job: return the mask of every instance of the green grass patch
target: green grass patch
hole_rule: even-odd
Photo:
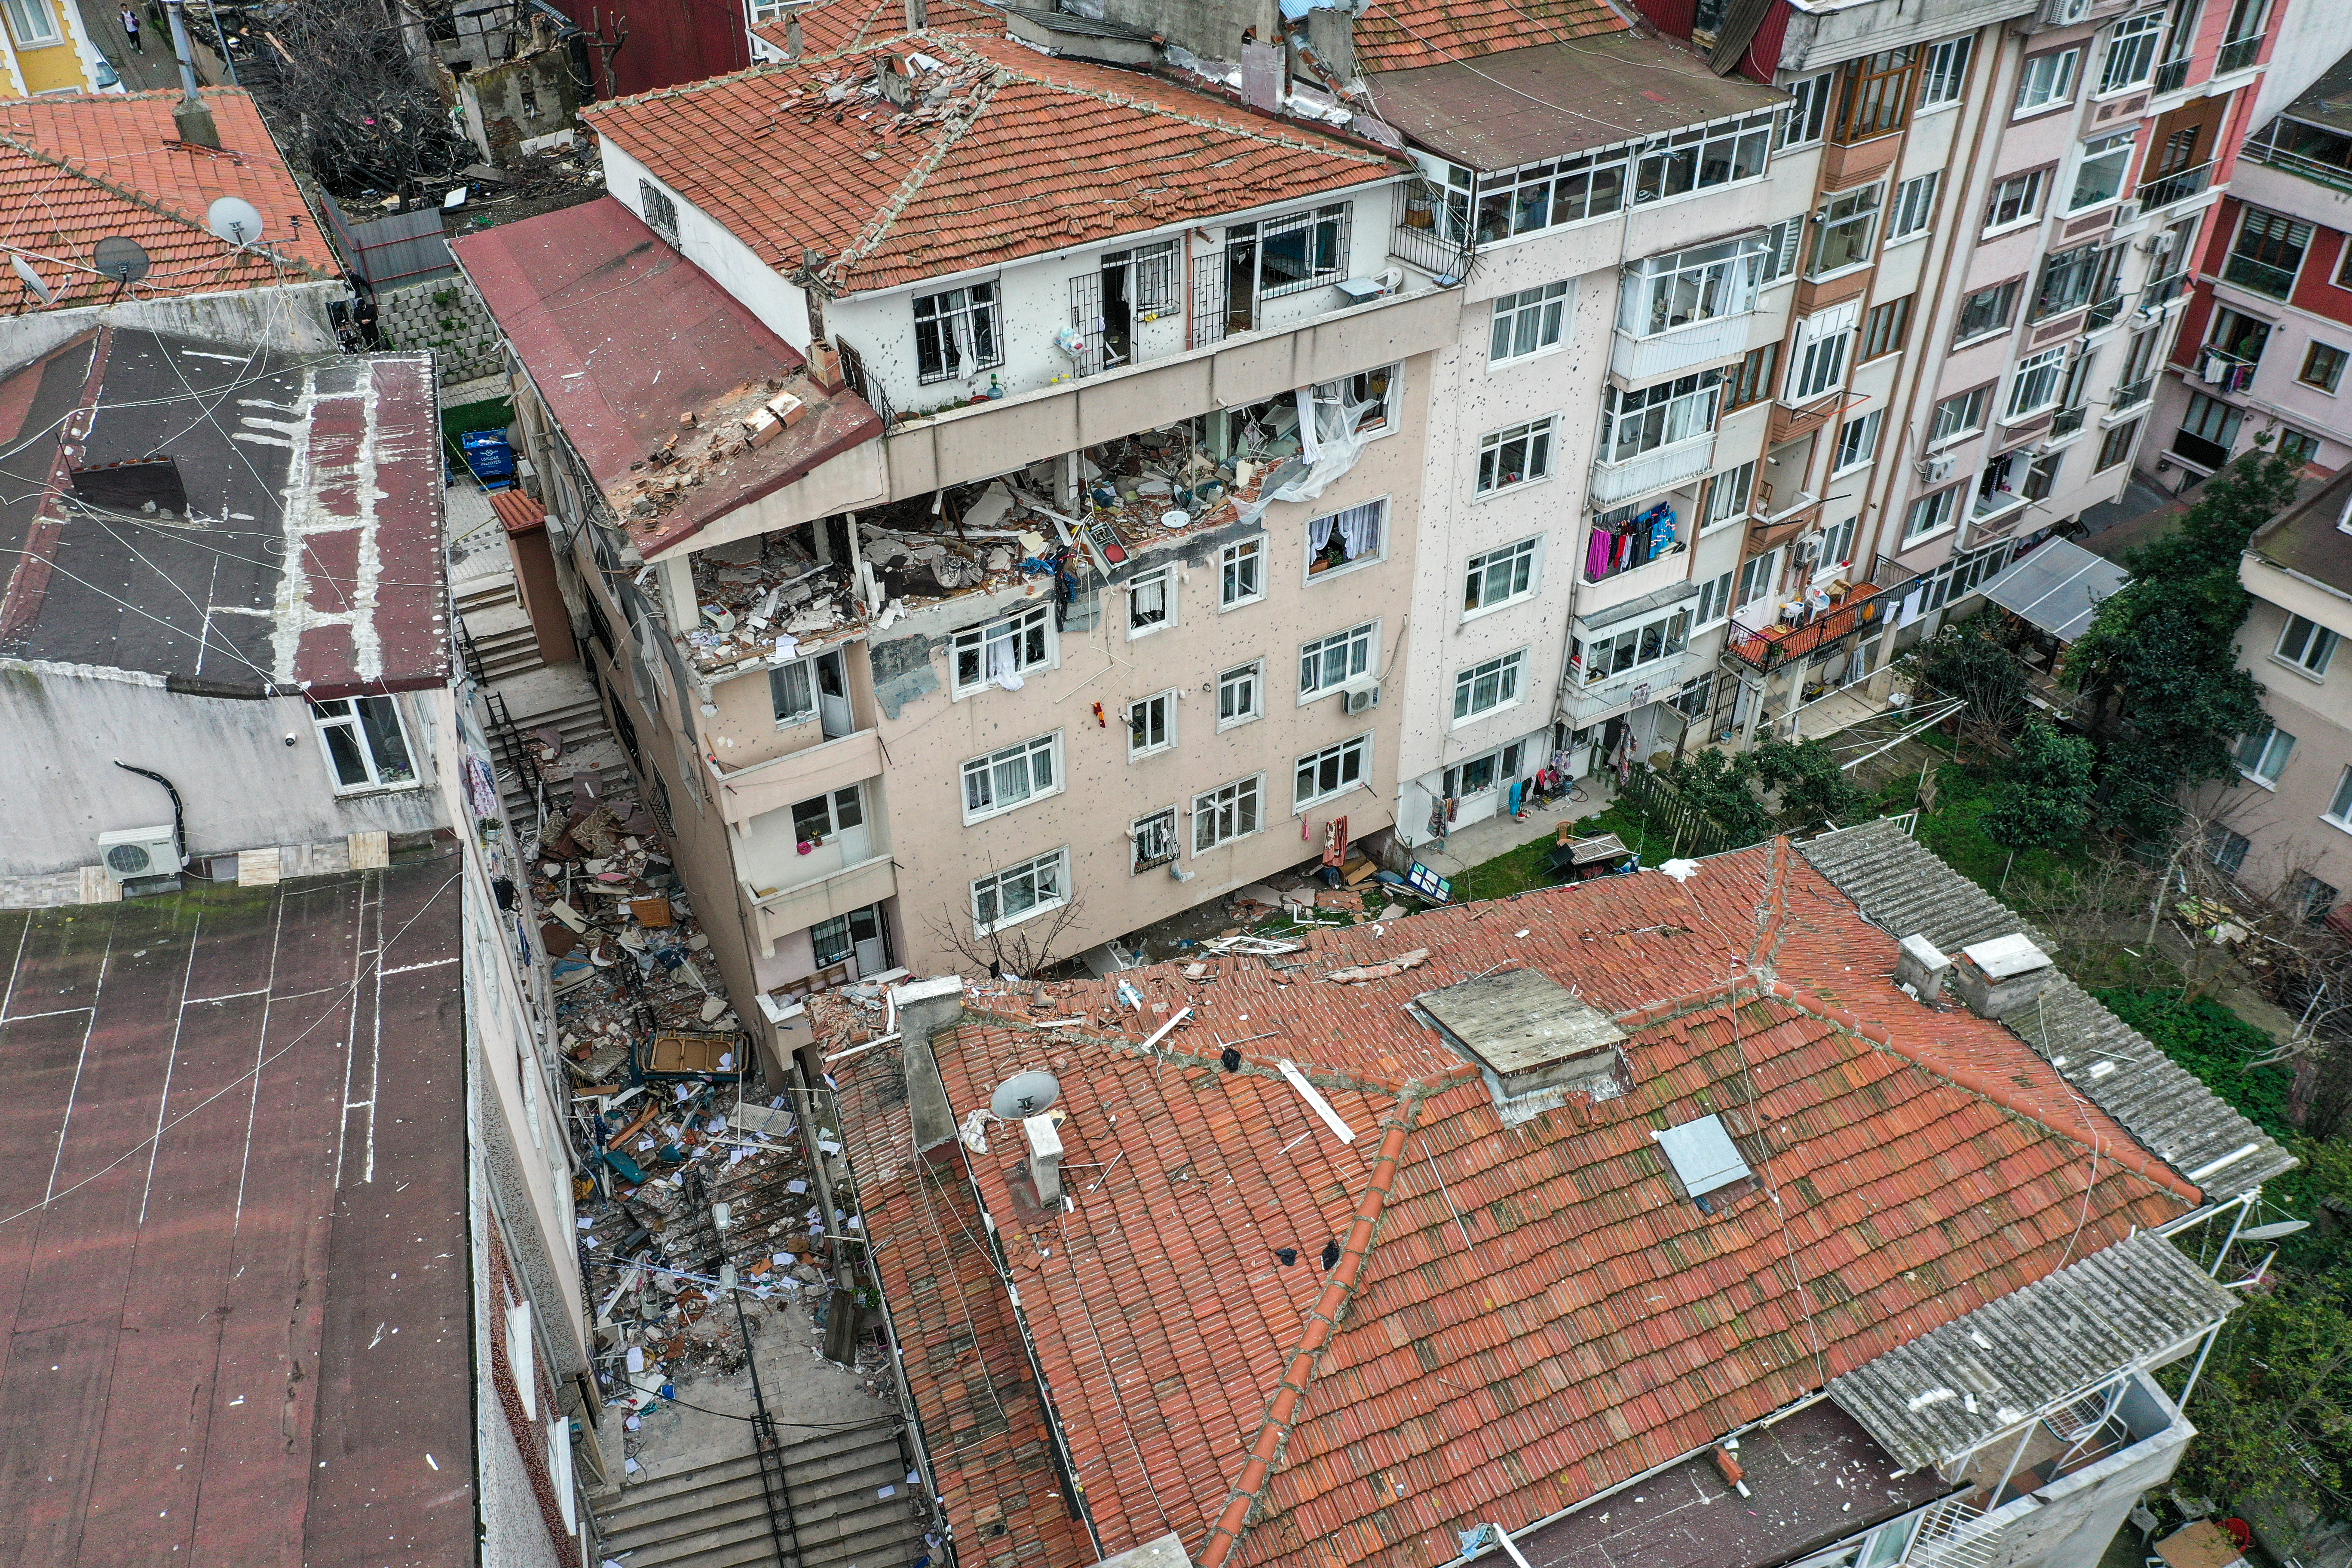
[[[466,434],[487,429],[505,430],[515,423],[515,415],[510,399],[496,398],[455,405],[441,411],[441,426],[447,459],[452,465],[464,466],[458,438]]]
[[[2266,1032],[2239,1018],[2209,995],[2188,1001],[2179,990],[2147,987],[2095,987],[2092,994],[2272,1136],[2284,1142],[2294,1135],[2285,1115],[2292,1074],[2284,1067],[2252,1065],[2276,1045]]]
[[[1943,763],[1935,769],[1937,795],[1935,810],[1921,816],[1916,837],[1947,862],[1990,892],[2000,894],[2005,872],[2010,882],[2024,881],[2055,885],[2069,879],[2089,864],[2088,847],[2079,845],[2068,850],[2028,850],[2018,853],[2011,866],[2010,847],[1994,840],[1983,828],[1982,818],[1992,804],[1990,781],[1961,763]]]
[[[1556,826],[1540,837],[1452,876],[1453,897],[1456,902],[1505,898],[1519,892],[1561,885],[1546,863],[1556,843]],[[1612,802],[1601,813],[1578,820],[1571,830],[1580,838],[1612,833],[1641,857],[1643,866],[1654,867],[1669,858],[1674,840],[1671,830],[1650,831],[1635,808],[1622,800]]]

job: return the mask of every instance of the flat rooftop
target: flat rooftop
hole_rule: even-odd
[[[457,993],[458,906],[451,859],[245,889],[226,887],[105,906],[0,912],[0,1142],[12,1156],[0,1163],[0,1409],[1,1563],[88,1568],[163,1562],[355,1568],[472,1563],[476,1526],[462,1023]]]

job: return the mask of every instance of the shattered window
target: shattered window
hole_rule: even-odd
[[[996,286],[992,280],[914,300],[919,380],[927,383],[964,377],[1003,363],[998,321]]]
[[[310,706],[340,795],[415,784],[416,778],[400,716],[393,699],[382,695],[352,699],[313,700]]]

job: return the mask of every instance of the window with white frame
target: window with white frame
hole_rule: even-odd
[[[338,795],[404,787],[418,783],[401,715],[393,697],[364,696],[310,700],[311,714]]]
[[[1222,730],[1257,719],[1263,715],[1264,663],[1260,660],[1225,670],[1218,677],[1218,728]]]
[[[1744,519],[1748,513],[1757,463],[1753,459],[1714,475],[1709,481],[1706,495],[1700,512],[1700,528],[1703,532],[1727,523]]]
[[[992,682],[1017,690],[1023,683],[1024,672],[1049,664],[1053,650],[1050,607],[1040,604],[999,619],[958,632],[954,637],[955,695],[961,696]]]
[[[864,819],[860,788],[855,784],[794,803],[790,809],[795,843],[823,844],[847,828],[862,826]]]
[[[2227,875],[2235,876],[2242,870],[2251,847],[2251,842],[2247,837],[2220,824],[2210,825],[2205,835],[2205,847],[2207,857],[2214,866]]]
[[[2028,357],[2018,363],[2011,384],[2005,419],[2013,423],[2057,405],[2068,353],[2067,346],[2063,345]]]
[[[2136,132],[2126,131],[2084,142],[2076,170],[2068,212],[2078,212],[2116,198],[2120,192],[2136,144]]]
[[[1853,542],[1858,531],[1858,514],[1824,528],[1811,570],[1816,577],[1850,564]]]
[[[1622,463],[1653,450],[1706,436],[1714,429],[1721,394],[1722,372],[1709,369],[1627,394],[1612,385],[1605,390],[1600,459],[1606,463]]]
[[[1735,605],[1740,610],[1765,599],[1772,593],[1776,583],[1780,552],[1776,550],[1748,558],[1741,563]]]
[[[1526,658],[1525,648],[1458,671],[1454,686],[1453,717],[1457,723],[1517,702]]]
[[[868,905],[820,922],[810,928],[812,949],[818,968],[828,967],[854,957],[860,942],[881,942],[885,937],[878,905]]]
[[[1299,758],[1295,768],[1294,811],[1302,810],[1349,792],[1370,782],[1370,735],[1359,736]]]
[[[995,282],[984,281],[935,294],[916,297],[913,303],[919,379],[922,383],[962,378],[1003,363]]]
[[[1730,602],[1735,573],[1727,571],[1702,584],[1693,614],[1693,631],[1706,629],[1727,619],[1730,612]]]
[[[1932,171],[1904,182],[1898,186],[1889,216],[1888,240],[1890,244],[1925,233],[1928,228],[1940,180],[1940,172]]]
[[[1387,501],[1385,498],[1311,520],[1307,523],[1307,570],[1309,580],[1381,560],[1383,556],[1387,532],[1385,526]]]
[[[1841,473],[1863,467],[1874,459],[1884,412],[1874,410],[1858,418],[1845,421],[1840,428],[1832,468],[1832,473]]]
[[[1057,731],[961,763],[964,823],[970,824],[1007,812],[1059,792],[1061,732]]]
[[[2022,280],[2013,279],[1972,292],[1964,298],[1956,325],[1954,343],[1965,343],[2008,330],[2013,322],[2017,302],[2022,291]]]
[[[1132,821],[1129,830],[1132,849],[1131,872],[1138,873],[1169,863],[1179,857],[1179,843],[1176,832],[1176,808],[1171,805]]]
[[[1958,102],[1963,94],[1974,40],[1968,35],[1930,46],[1923,59],[1919,104],[1921,111]]]
[[[1556,418],[1549,416],[1490,432],[1481,438],[1475,493],[1485,495],[1543,479],[1549,476]]]
[[[1816,226],[1809,275],[1818,278],[1865,264],[1872,258],[1874,238],[1884,190],[1883,184],[1875,183],[1828,197]]]
[[[1792,363],[1788,399],[1792,405],[1805,403],[1842,388],[1849,347],[1854,334],[1850,328],[1803,336],[1804,347]]]
[[[2327,669],[2338,635],[2301,616],[2291,616],[2274,649],[2274,658],[2311,677],[2323,677]]]
[[[2071,100],[2083,54],[2079,47],[2038,55],[2026,60],[2021,72],[2016,97],[2016,113],[2027,113]]]
[[[2347,766],[2340,775],[2328,807],[2324,815],[2339,826],[2352,826],[2352,766]]]
[[[679,228],[676,203],[667,193],[651,181],[641,178],[639,184],[642,215],[647,226],[675,246],[679,241]],[[10,0],[11,16],[16,16],[19,4],[38,5],[39,0]]]
[[[1490,363],[1501,363],[1530,356],[1558,345],[1561,338],[1570,284],[1565,280],[1500,296],[1494,300],[1490,341]]]
[[[1590,686],[1682,653],[1687,645],[1693,610],[1686,605],[1592,637],[1589,642],[1571,639],[1571,669],[1581,669],[1582,683]]]
[[[2036,169],[2003,179],[1996,183],[1989,198],[1985,227],[1997,229],[2039,217],[2050,171]]]
[[[2248,777],[2266,786],[2274,785],[2290,758],[2297,738],[2271,723],[2242,739],[2235,754],[2236,766]]]
[[[819,709],[812,660],[797,659],[782,665],[772,667],[769,672],[772,705],[776,722],[781,726],[802,722],[815,717]]]
[[[1349,409],[1362,408],[1354,428],[1360,436],[1371,436],[1392,428],[1397,398],[1402,385],[1399,364],[1391,364],[1315,385],[1314,401],[1318,406],[1318,430],[1328,435],[1345,427],[1343,421]]]
[[[1260,803],[1264,775],[1259,773],[1198,795],[1192,800],[1193,849],[1197,855],[1257,831],[1260,826]]]
[[[1820,141],[1824,133],[1827,116],[1835,93],[1838,73],[1832,70],[1792,83],[1789,89],[1791,102],[1779,129],[1776,145],[1782,147],[1799,146]]]
[[[1621,298],[1620,328],[1631,336],[1644,337],[1753,310],[1762,274],[1765,241],[1759,235],[1645,258],[1630,265]]]
[[[1172,689],[1129,703],[1127,712],[1131,762],[1169,750],[1175,744],[1177,693]]]
[[[1161,630],[1174,624],[1175,591],[1175,568],[1171,563],[1139,574],[1128,584],[1129,633],[1130,639]]]
[[[2116,24],[2109,36],[2097,93],[2105,95],[2133,89],[2147,81],[2153,71],[2158,47],[2166,28],[2165,12],[2158,10],[2129,16]]]
[[[1220,608],[1230,609],[1258,601],[1265,596],[1265,541],[1261,536],[1226,546],[1220,552]]]
[[[1802,218],[1790,218],[1773,225],[1766,230],[1761,280],[1768,283],[1791,276],[1795,270],[1804,224]]]
[[[971,905],[977,933],[983,936],[1061,907],[1069,900],[1067,849],[1057,849],[975,879],[971,884]]]
[[[1761,175],[1765,169],[1768,143],[1776,117],[1769,111],[1718,121],[1644,142],[1636,162],[1633,199],[1639,205]]]
[[[1539,538],[1528,538],[1473,557],[1468,563],[1465,578],[1464,607],[1465,613],[1493,608],[1528,596],[1534,590]]]
[[[1302,698],[1332,690],[1371,669],[1379,623],[1371,622],[1302,645],[1300,652],[1299,692]]]
[[[1931,451],[1961,440],[1983,430],[1990,388],[1979,387],[1942,400],[1935,405],[1927,447]]]
[[[1906,516],[1904,539],[1906,545],[1940,532],[1952,525],[1963,487],[1955,486],[1921,498],[1914,502]]]

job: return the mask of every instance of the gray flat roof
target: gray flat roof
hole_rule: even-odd
[[[1738,79],[1717,78],[1701,59],[1662,40],[1628,32],[1486,55],[1471,64],[1449,63],[1367,77],[1379,117],[1415,143],[1474,169],[1494,173],[1787,103],[1787,94]]]
[[[1988,597],[2065,644],[2079,638],[2094,620],[2098,605],[2129,584],[2131,577],[2123,568],[2065,540],[2053,539],[2014,562],[1982,587]]]
[[[2292,119],[2352,134],[2352,52],[2340,57],[2283,111]]]

